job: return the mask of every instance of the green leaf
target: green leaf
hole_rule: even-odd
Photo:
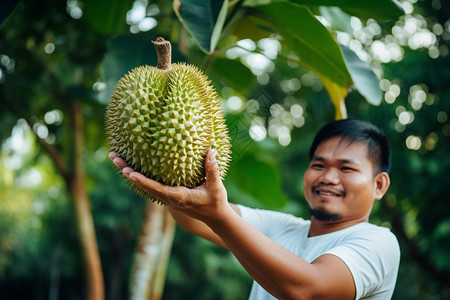
[[[345,11],[351,15],[361,18],[366,19],[370,18],[388,20],[394,20],[404,14],[404,12],[400,4],[397,0],[290,0],[290,2],[309,6],[333,6],[338,7]],[[269,3],[284,2],[283,0],[246,0],[243,5],[248,6],[257,6],[269,4]]]
[[[157,58],[156,51],[151,41],[156,40],[157,36],[156,34],[141,33],[137,34],[127,34],[111,38],[107,46],[107,50],[102,65],[102,76],[106,87],[99,95],[98,100],[104,103],[106,103],[116,84],[124,74],[141,65],[157,65]],[[175,46],[172,43],[172,62],[186,61],[185,59]]]
[[[332,29],[340,31],[347,32],[351,34],[353,34],[353,29],[350,22],[351,16],[338,7],[334,7],[320,6],[319,9],[320,14],[329,22]]]
[[[358,57],[356,53],[347,47],[341,45],[347,66],[352,78],[355,87],[358,91],[370,104],[377,105],[381,103],[382,98],[382,94],[379,85],[378,79],[372,68],[368,63],[363,61]]]
[[[210,47],[210,51],[208,52],[212,53],[215,49],[217,45],[221,35],[223,27],[224,26],[228,10],[229,5],[229,1],[225,0],[220,11],[214,27],[213,30],[211,37]]]
[[[212,53],[215,49],[220,38],[227,14],[229,5],[229,0],[220,1],[208,0],[174,0],[174,10],[180,21],[192,35],[201,49],[208,54]]]
[[[238,26],[234,29],[233,34],[238,40],[246,39],[248,38],[252,40],[256,43],[261,39],[270,37],[273,32],[272,26],[265,21],[260,18],[250,15],[244,15],[240,20]]]
[[[284,39],[289,49],[295,53],[299,59],[300,64],[321,76],[329,78],[330,80],[343,87],[348,87],[353,82],[345,64],[340,48],[328,30],[311,13],[307,7],[285,2],[280,2],[269,5],[258,7],[257,9],[263,12],[277,31]]]
[[[227,178],[231,179],[234,185],[238,187],[240,191],[248,196],[250,196],[256,201],[268,207],[283,207],[288,201],[286,195],[282,192],[281,178],[278,170],[275,165],[252,155],[245,155],[234,161],[227,173]]]
[[[13,0],[3,0],[2,3],[0,11],[0,27],[2,26],[4,21],[11,15],[17,5],[19,1]]]
[[[132,8],[133,0],[89,0],[83,2],[84,8],[84,15],[82,19],[85,20],[88,25],[94,32],[105,35],[112,35],[122,33],[126,23],[126,13]]]
[[[216,58],[210,68],[209,78],[214,81],[220,81],[234,89],[243,92],[248,91],[248,86],[254,86],[256,79],[252,72],[238,60],[232,60],[224,58]]]

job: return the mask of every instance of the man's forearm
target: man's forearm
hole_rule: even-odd
[[[179,226],[186,231],[206,239],[222,247],[227,248],[225,244],[219,236],[207,225],[203,222],[189,216],[184,213],[170,207],[168,207],[170,212]],[[240,216],[239,208],[232,204],[230,204],[235,212]]]
[[[189,232],[194,234],[199,235],[202,231],[207,229],[212,231],[207,225],[202,222],[187,215],[186,214],[179,211],[170,207],[168,207],[169,210],[172,215],[179,226],[185,230]]]
[[[308,288],[313,286],[313,273],[314,269],[312,265],[282,247],[254,228],[239,216],[228,213],[228,216],[218,222],[208,222],[208,224],[215,233],[220,237],[251,276],[263,287],[270,293],[276,297],[282,299],[289,299],[291,295],[297,294],[301,288],[305,288],[304,293],[305,296]]]

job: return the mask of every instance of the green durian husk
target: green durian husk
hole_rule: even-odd
[[[216,158],[222,179],[225,175],[230,161],[231,147],[230,138],[217,94],[207,77],[194,65],[183,63],[174,63],[167,71],[151,66],[141,66],[134,69],[124,76],[118,82],[106,108],[105,119],[106,134],[111,151],[117,152],[132,168],[150,178],[171,186],[184,186],[192,188],[205,183],[204,159],[208,149],[216,149],[218,153]],[[136,192],[152,201],[160,201],[135,185],[131,185]]]

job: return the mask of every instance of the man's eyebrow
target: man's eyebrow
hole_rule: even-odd
[[[338,160],[341,164],[345,164],[360,165],[356,160],[349,158],[345,158],[341,159],[338,159]],[[324,162],[327,160],[323,157],[319,156],[313,156],[311,160],[312,161],[317,161]]]
[[[340,159],[339,161],[343,164],[359,165],[360,165],[356,160],[352,159]]]
[[[324,161],[325,159],[323,157],[317,156],[313,156],[311,159],[311,161]]]

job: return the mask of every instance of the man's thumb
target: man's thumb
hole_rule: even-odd
[[[207,155],[205,161],[205,169],[206,173],[207,181],[208,182],[212,183],[213,182],[221,181],[220,174],[220,172],[218,164],[216,160],[217,152],[217,150],[213,149],[207,153]]]

